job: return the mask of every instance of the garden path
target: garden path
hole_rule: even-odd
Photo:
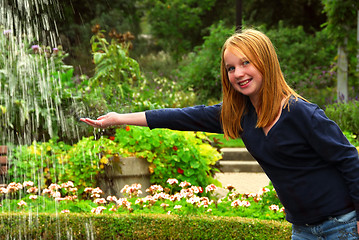
[[[216,192],[217,193],[221,196],[225,196],[228,192],[228,190],[224,189],[228,183],[234,186],[239,193],[256,193],[261,189],[264,187],[268,186],[269,182],[270,182],[268,177],[267,177],[265,173],[250,173],[246,172],[238,173],[228,172],[224,172],[226,173],[216,173],[215,177],[218,181],[222,183],[222,188],[218,188]]]

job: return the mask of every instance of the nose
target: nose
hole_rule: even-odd
[[[236,67],[235,70],[234,74],[235,78],[240,78],[244,76],[244,73],[243,68],[239,67]]]

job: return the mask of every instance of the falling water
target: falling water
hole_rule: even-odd
[[[60,17],[61,11],[60,6],[57,0],[0,0],[0,145],[30,145],[33,141],[46,140],[61,132],[66,135],[78,136],[76,124],[69,125],[61,105],[61,97],[62,91],[61,80],[56,74],[55,64],[50,55],[56,54],[56,48],[59,44],[57,27],[55,19]],[[28,216],[29,223],[37,222],[36,213]],[[26,230],[19,232],[19,239],[27,239]],[[91,226],[87,226],[89,237],[93,235]],[[68,230],[66,238],[72,239],[72,232]],[[61,239],[60,234],[57,239]]]
[[[58,33],[55,19],[60,17],[61,10],[57,0],[0,0],[0,51],[1,55],[0,62],[0,145],[19,144],[29,144],[35,140],[44,140],[53,137],[56,133],[65,131],[69,134],[76,135],[76,126],[70,128],[65,124],[66,119],[61,108],[61,100],[62,88],[60,78],[53,74],[55,70],[55,64],[51,55],[56,53]]]

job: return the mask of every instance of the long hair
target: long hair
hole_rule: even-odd
[[[228,74],[225,66],[224,57],[224,53],[227,48],[235,54],[237,52],[243,54],[258,70],[262,75],[263,80],[262,85],[259,91],[259,100],[256,109],[258,116],[256,126],[258,128],[269,126],[274,122],[279,113],[282,100],[286,97],[286,102],[284,106],[288,106],[289,97],[293,96],[297,99],[298,97],[302,98],[287,84],[282,73],[276,52],[273,45],[270,40],[266,35],[259,31],[251,29],[247,29],[228,38],[224,44],[222,50],[221,71],[221,75],[223,90],[223,102],[221,114],[221,120],[225,137],[238,138],[243,131],[241,124],[241,117],[246,113],[246,109],[249,99],[249,97],[242,94],[234,89],[228,78]]]

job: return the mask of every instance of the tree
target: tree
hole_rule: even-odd
[[[357,13],[359,8],[359,2],[356,0],[322,0],[324,6],[324,10],[327,16],[327,20],[326,27],[330,34],[330,36],[334,43],[338,45],[337,76],[337,91],[338,101],[348,102],[348,76],[350,65],[351,65],[350,56],[357,53],[358,50],[356,36]]]
[[[326,15],[322,12],[323,8],[320,0],[273,0],[269,1],[265,0],[249,0],[247,1],[243,1],[243,10],[245,17],[245,21],[247,25],[256,24],[254,25],[264,24],[269,28],[277,27],[280,20],[286,27],[292,27],[303,26],[304,31],[312,33],[320,29],[322,24],[326,21]]]

